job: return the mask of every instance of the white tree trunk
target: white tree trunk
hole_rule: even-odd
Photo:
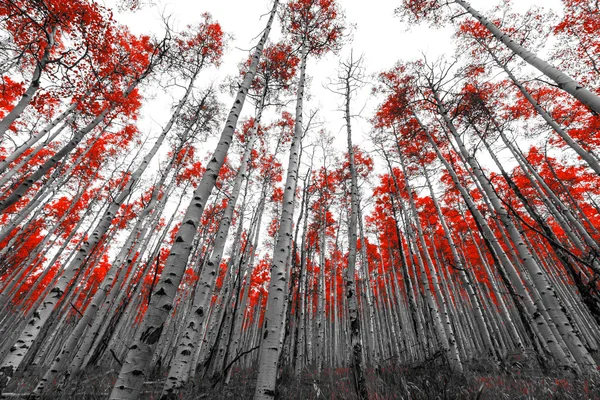
[[[279,357],[282,347],[281,332],[283,328],[287,284],[286,273],[286,264],[289,258],[291,243],[295,194],[299,165],[298,160],[303,132],[302,115],[306,68],[307,51],[303,47],[297,95],[295,128],[290,151],[289,160],[279,227],[276,244],[274,248],[273,263],[271,269],[271,277],[269,285],[269,293],[262,337],[259,353],[259,371],[254,396],[255,400],[269,400],[274,399]]]
[[[263,48],[271,28],[279,0],[275,0],[268,23],[254,52],[249,70],[245,75],[216,148],[187,209],[181,225],[176,234],[174,243],[146,314],[140,327],[139,332],[128,351],[125,361],[110,396],[110,400],[135,399],[139,396],[141,388],[148,372],[153,354],[164,327],[165,322],[172,309],[176,292],[184,272],[192,247],[192,242],[209,196],[213,189],[220,170],[223,164],[233,138],[234,131],[247,94],[254,77]]]
[[[504,33],[494,24],[477,11],[471,7],[467,1],[461,0],[453,0],[474,17],[486,28],[490,31],[494,37],[505,45],[517,55],[525,61],[537,69],[557,84],[559,88],[565,91],[580,101],[596,114],[600,114],[600,97],[582,86],[572,78],[544,60],[539,58],[532,52],[526,49],[515,41],[508,35]]]

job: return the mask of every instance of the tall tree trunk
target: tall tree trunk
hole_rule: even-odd
[[[184,272],[192,247],[191,245],[207,201],[211,193],[230,146],[238,119],[249,89],[254,78],[264,45],[269,34],[279,1],[275,0],[270,15],[267,25],[253,55],[250,67],[245,75],[216,148],[188,207],[181,225],[176,233],[175,240],[146,314],[133,344],[129,349],[124,363],[110,396],[110,400],[119,400],[123,399],[132,400],[138,398],[141,388],[149,370],[150,361],[164,327],[165,322],[172,309],[176,292]]]
[[[347,144],[351,182],[351,209],[348,234],[349,245],[348,254],[348,265],[345,274],[346,298],[350,333],[351,363],[353,373],[355,390],[359,399],[368,399],[369,395],[367,390],[363,368],[364,363],[363,356],[363,345],[361,340],[360,323],[360,315],[357,297],[356,270],[357,240],[358,242],[357,227],[359,200],[357,174],[355,164],[354,149],[352,141],[351,116],[351,101],[352,79],[357,78],[353,75],[356,65],[351,57],[348,63],[344,65],[346,74],[343,78],[345,102],[344,114],[347,134]],[[361,247],[365,247],[366,243],[361,243]]]
[[[50,60],[50,54],[55,44],[58,25],[51,28],[51,31],[46,33],[47,44],[40,59],[35,62],[36,66],[34,70],[32,79],[29,86],[19,101],[15,106],[0,122],[0,140],[1,142],[6,132],[14,121],[20,116],[25,109],[31,102],[40,85],[42,74]]]
[[[162,394],[163,398],[173,397],[176,389],[182,387],[187,381],[184,371],[188,369],[191,363],[192,356],[196,351],[196,343],[199,343],[200,335],[204,320],[213,292],[213,288],[217,277],[235,208],[241,189],[242,185],[247,177],[248,166],[262,111],[262,106],[256,121],[247,140],[246,146],[236,178],[224,213],[221,218],[212,253],[206,265],[202,268],[197,285],[198,295],[194,300],[193,309],[186,320],[184,333],[177,347]]]
[[[291,249],[291,243],[295,194],[299,165],[298,160],[302,137],[304,132],[302,119],[307,57],[308,53],[304,46],[302,50],[299,82],[297,91],[295,124],[294,131],[289,157],[288,169],[284,192],[279,228],[275,245],[268,293],[269,293],[262,337],[259,353],[259,371],[254,396],[255,400],[270,400],[274,398],[279,359],[282,347],[282,332],[284,319],[286,284],[286,266]]]
[[[590,109],[595,114],[600,114],[600,97],[582,86],[571,77],[537,56],[532,52],[520,45],[507,34],[501,31],[496,25],[470,6],[468,2],[464,0],[453,0],[481,23],[494,37],[505,45],[517,55],[529,64],[537,69],[557,84],[559,88],[573,96]]]

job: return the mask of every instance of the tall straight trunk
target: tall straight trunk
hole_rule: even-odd
[[[346,289],[346,301],[350,333],[351,363],[354,380],[354,387],[359,399],[368,399],[369,396],[366,385],[363,368],[364,363],[363,356],[363,345],[361,340],[360,323],[361,322],[357,296],[356,273],[357,239],[358,241],[357,229],[359,200],[357,176],[352,138],[351,119],[351,81],[354,64],[351,57],[344,82],[345,86],[345,119],[347,135],[347,144],[349,159],[349,163],[351,182],[351,208],[348,232],[349,247],[348,250],[348,265],[344,276]],[[366,247],[365,243],[361,241],[361,247]]]
[[[317,278],[317,285],[318,289],[317,298],[316,325],[317,329],[316,346],[316,354],[317,358],[316,367],[317,374],[320,375],[323,365],[325,354],[324,348],[325,344],[325,317],[326,313],[325,306],[325,300],[326,284],[325,279],[326,259],[326,255],[325,255],[327,243],[326,238],[326,228],[327,224],[326,217],[326,208],[325,204],[322,204],[321,209],[321,223],[319,239],[320,239],[319,264],[319,272]],[[323,169],[325,172],[325,181],[324,185],[327,185],[327,174],[324,165]],[[322,200],[324,197],[324,187],[320,194]]]
[[[364,296],[365,298],[363,310],[367,307],[368,313],[367,323],[368,329],[363,331],[368,338],[367,343],[371,343],[370,350],[367,350],[367,355],[371,356],[373,367],[378,368],[380,361],[380,355],[378,349],[376,335],[374,331],[375,321],[375,313],[373,305],[370,287],[368,255],[367,257],[366,246],[365,233],[364,231],[362,214],[359,201],[357,208],[357,216],[361,247],[361,273],[365,275],[362,277],[364,284]]]
[[[241,297],[239,310],[234,321],[233,332],[233,336],[231,340],[229,351],[230,359],[228,361],[225,380],[225,385],[229,384],[234,360],[238,357],[242,334],[244,330],[244,324],[250,289],[250,280],[253,268],[256,251],[260,238],[260,233],[265,203],[266,191],[266,185],[264,185],[263,190],[256,214],[253,220],[252,228],[249,237],[249,244],[246,251],[248,255],[243,264],[244,269],[240,277],[245,278],[243,282],[240,282],[242,292]]]
[[[197,287],[199,294],[195,299],[192,311],[186,320],[184,333],[178,344],[171,366],[167,380],[163,389],[163,397],[168,397],[174,395],[175,390],[183,386],[187,380],[187,375],[183,372],[189,369],[191,362],[192,356],[196,351],[196,346],[199,342],[205,315],[212,295],[223,253],[228,236],[229,230],[242,185],[245,181],[251,154],[262,111],[262,106],[258,116],[247,141],[246,146],[236,178],[224,213],[221,219],[211,255],[207,263],[202,269],[198,280]]]
[[[400,202],[402,212],[404,208],[402,205],[400,195],[400,187],[388,154],[384,150],[383,154],[389,169],[389,173],[394,184],[394,192],[399,198],[395,202],[393,192],[390,196],[392,214],[395,224],[395,230],[398,242],[398,250],[400,254],[401,270],[406,290],[413,327],[415,334],[415,340],[425,352],[425,345],[423,339],[419,333],[424,331],[424,325],[418,308],[416,296],[412,281],[409,272],[409,261],[404,250],[402,237],[400,228],[400,224],[396,210],[396,203],[398,202]]]
[[[44,207],[39,207],[42,203],[47,201],[47,197],[56,193],[67,183],[74,174],[78,165],[84,160],[92,149],[93,145],[100,137],[99,134],[92,144],[78,156],[70,166],[61,165],[52,172],[47,180],[45,180],[43,189],[37,192],[24,207],[20,209],[16,215],[7,223],[0,233],[0,242],[6,239],[17,226],[27,219],[31,213],[35,211],[34,215],[30,218],[30,222],[35,220],[37,215]],[[20,236],[15,234],[9,241],[7,245],[0,251],[0,257],[4,257],[10,250]],[[93,181],[96,176],[90,176],[88,182]]]
[[[294,134],[292,141],[289,157],[288,170],[285,185],[279,228],[275,245],[268,294],[268,298],[261,344],[259,352],[259,369],[254,396],[255,400],[269,400],[275,398],[275,388],[280,354],[282,346],[282,332],[284,320],[287,281],[286,276],[286,266],[291,250],[291,244],[295,194],[299,165],[298,161],[303,131],[303,101],[305,85],[306,65],[308,53],[307,49],[303,46],[302,51],[299,81],[297,92]]]
[[[93,344],[98,336],[102,336],[102,327],[105,320],[110,313],[112,305],[120,294],[125,292],[124,288],[128,288],[128,284],[135,274],[135,267],[134,258],[139,251],[139,260],[143,255],[151,237],[148,233],[155,230],[160,221],[160,217],[175,183],[178,169],[174,172],[173,176],[162,198],[158,200],[159,192],[168,173],[170,166],[156,185],[150,201],[139,216],[135,226],[126,242],[112,264],[111,269],[103,281],[101,289],[97,291],[90,305],[82,318],[80,324],[87,318],[90,318],[89,326],[66,372],[67,377],[79,371],[85,360],[93,348]],[[152,213],[150,219],[146,221],[149,214]],[[168,220],[166,227],[171,224]],[[127,283],[123,284],[127,277]]]
[[[444,299],[436,269],[431,259],[425,239],[419,216],[416,208],[410,183],[408,178],[407,171],[403,155],[400,153],[399,155],[406,188],[408,192],[409,206],[414,219],[418,238],[420,242],[425,260],[429,269],[431,283],[435,291],[435,295],[431,293],[428,279],[424,269],[421,270],[423,282],[430,310],[433,314],[435,327],[439,331],[443,320],[443,331],[446,333],[438,332],[446,356],[452,369],[462,374],[463,369],[459,354],[456,340],[447,308],[446,300]],[[435,302],[436,297],[438,298],[439,305]],[[418,253],[418,246],[416,250]]]
[[[310,173],[307,172],[304,183],[304,200],[302,204],[304,216],[304,221],[303,223],[300,256],[300,276],[298,292],[297,313],[298,324],[297,345],[297,350],[294,367],[295,376],[299,378],[305,363],[305,338],[307,329],[305,324],[306,318],[306,299],[307,295],[306,291],[307,273],[306,267],[307,261],[307,245],[308,219],[309,201],[307,188],[310,186]],[[313,157],[311,157],[310,171],[312,171],[312,163]]]
[[[0,304],[4,304],[5,299],[12,294],[13,290],[19,287],[19,285],[25,275],[34,271],[37,263],[35,262],[42,253],[53,246],[64,232],[60,227],[80,200],[84,191],[81,187],[73,198],[68,208],[53,226],[47,233],[42,241],[33,249],[25,260],[21,264],[20,271],[6,279],[5,280],[5,286],[0,287]],[[95,198],[88,208],[89,210],[95,201]],[[41,273],[43,274],[51,268],[48,268]],[[50,244],[48,244],[53,237],[55,237]]]
[[[586,265],[592,269],[596,275],[600,275],[600,264],[594,255],[600,253],[600,248],[595,240],[591,236],[580,221],[572,214],[571,210],[559,197],[532,166],[518,147],[511,143],[503,132],[499,130],[500,136],[508,147],[523,170],[528,172],[526,175],[534,188],[558,222],[574,245],[584,254],[589,251],[594,256],[590,256],[591,262]],[[589,245],[589,250],[585,247]]]
[[[556,83],[558,87],[574,97],[589,108],[593,113],[600,114],[600,97],[584,87],[568,75],[534,54],[519,44],[508,35],[503,32],[492,22],[476,10],[472,8],[468,2],[464,0],[453,0],[481,23],[494,37],[505,45],[526,62],[537,69]]]
[[[49,319],[56,304],[62,299],[64,294],[70,288],[69,284],[73,279],[81,274],[81,268],[76,268],[79,264],[75,261],[77,252],[73,251],[72,256],[75,258],[69,262],[69,258],[64,261],[69,263],[48,287],[27,315],[31,315],[31,318],[19,335],[15,343],[11,348],[9,354],[5,356],[0,367],[0,378],[5,377],[5,383],[9,383],[8,382],[18,367],[23,361],[27,353],[35,341],[43,326]],[[67,243],[66,241],[61,250],[55,257],[53,264],[60,255],[61,251],[66,247]],[[4,388],[0,387],[0,391]]]
[[[279,1],[275,0],[267,25],[253,55],[250,67],[245,75],[216,148],[187,209],[182,222],[175,236],[175,240],[163,271],[142,323],[130,348],[110,396],[111,400],[127,399],[132,400],[138,398],[144,381],[148,373],[152,356],[164,328],[164,324],[172,309],[176,292],[184,272],[192,247],[192,243],[207,201],[214,187],[218,176],[230,146],[238,119],[249,89],[254,78],[264,45],[269,34]]]

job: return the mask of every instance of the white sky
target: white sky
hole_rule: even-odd
[[[412,60],[420,57],[423,52],[432,60],[444,54],[453,57],[452,28],[434,30],[427,26],[415,26],[408,29],[394,15],[394,9],[400,4],[401,0],[337,0],[346,15],[346,22],[353,25],[353,41],[344,46],[339,55],[330,54],[319,61],[310,60],[307,73],[313,78],[309,89],[310,97],[305,103],[305,112],[319,108],[319,118],[324,122],[324,126],[336,139],[335,146],[344,152],[345,142],[343,115],[338,109],[342,99],[324,88],[328,81],[336,76],[336,70],[340,59],[346,59],[352,49],[355,55],[363,54],[366,72],[372,74],[391,69],[398,60]],[[155,6],[143,8],[135,12],[118,12],[114,5],[121,0],[99,0],[102,4],[115,10],[115,18],[137,34],[152,34],[160,37],[163,29],[160,15],[168,15],[176,30],[184,29],[186,25],[199,21],[202,13],[209,12],[230,37],[221,68],[203,72],[199,85],[205,87],[213,83],[222,83],[227,76],[238,76],[238,63],[247,58],[249,49],[256,44],[258,36],[266,24],[272,0],[153,0]],[[140,123],[143,138],[148,133],[157,134],[170,116],[170,107],[180,94],[159,94],[144,106]],[[366,136],[370,128],[369,120],[380,101],[369,94],[371,88],[367,85],[355,101],[353,108],[354,114],[364,107],[362,118],[356,118],[353,123],[354,142],[368,151],[371,147]],[[524,12],[531,6],[551,8],[558,12],[562,9],[560,0],[512,0],[512,5],[516,12]],[[499,4],[501,0],[471,0],[473,7],[483,12]],[[200,147],[198,154],[210,154],[214,148],[215,138]],[[277,21],[270,34],[270,40],[275,43],[279,38],[281,29]],[[220,98],[228,111],[234,98],[224,93]],[[242,117],[253,114],[253,108],[247,102]],[[287,152],[279,156],[286,169]],[[377,175],[373,175],[371,184],[378,184]],[[287,110],[293,113],[293,105]]]
[[[391,68],[399,60],[413,60],[425,53],[430,60],[445,54],[453,56],[452,28],[435,30],[425,25],[412,27],[408,30],[394,15],[394,9],[400,4],[401,0],[338,0],[338,4],[345,12],[347,25],[353,24],[353,41],[344,46],[339,55],[330,54],[318,61],[310,60],[308,66],[308,73],[312,78],[310,97],[305,104],[305,111],[319,109],[319,118],[325,122],[325,128],[341,140],[335,145],[342,150],[345,145],[344,135],[340,135],[343,126],[342,113],[337,110],[342,99],[324,88],[328,81],[336,76],[336,69],[340,59],[346,59],[351,49],[355,55],[363,54],[367,73],[374,74]],[[231,36],[220,69],[205,72],[200,84],[220,83],[225,77],[238,74],[237,64],[248,57],[248,51],[255,43],[267,20],[272,0],[152,0],[155,6],[147,6],[134,12],[118,12],[113,5],[120,0],[100,0],[107,6],[113,8],[117,20],[129,26],[134,33],[160,35],[162,29],[161,14],[169,16],[176,30],[185,28],[187,24],[199,21],[202,13],[209,12],[221,25],[224,32]],[[370,126],[368,121],[379,101],[370,95],[370,87],[366,87],[355,101],[353,111],[357,112],[364,107],[361,119],[353,121],[354,143],[370,148],[365,138]],[[164,96],[159,96],[143,112],[142,123],[154,132],[160,131],[160,127],[169,117],[168,106],[164,102]],[[524,12],[531,6],[551,8],[558,12],[562,9],[561,0],[512,0],[514,11]],[[472,6],[482,12],[499,4],[502,0],[471,0]],[[279,39],[281,30],[278,22],[273,28],[270,37],[273,42]],[[227,110],[231,106],[232,98],[223,94],[221,98]],[[247,115],[253,112],[253,108],[247,104],[243,111]],[[204,146],[209,152],[212,148],[210,143]],[[293,113],[293,103],[289,111]]]

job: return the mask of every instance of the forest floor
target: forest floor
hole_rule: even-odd
[[[367,383],[371,399],[392,399],[445,400],[460,399],[481,400],[504,399],[508,400],[529,399],[600,399],[600,378],[578,378],[565,371],[558,371],[542,374],[531,369],[523,370],[518,368],[508,371],[493,373],[470,370],[461,375],[454,374],[445,367],[431,366],[414,368],[384,368],[376,373],[372,370],[367,371]],[[349,369],[324,370],[319,376],[305,369],[299,380],[285,372],[278,382],[277,399],[296,399],[300,400],[321,399],[356,399]],[[190,385],[180,392],[177,398],[183,400],[201,399],[214,400],[233,400],[252,399],[257,370],[234,370],[229,386],[208,381],[198,385]],[[83,374],[77,381],[60,390],[47,393],[42,400],[106,400],[116,377],[117,371],[96,369]],[[7,389],[9,398],[28,398],[25,394],[32,389],[36,381],[34,372],[29,372],[27,378],[16,376]],[[141,400],[159,400],[162,380],[145,383]]]

